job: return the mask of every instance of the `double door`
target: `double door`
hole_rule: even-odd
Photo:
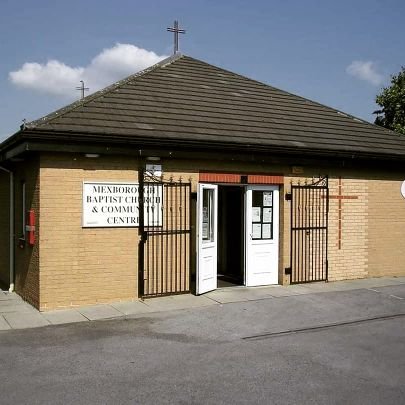
[[[249,286],[269,285],[278,283],[279,217],[279,193],[278,186],[246,186],[244,190],[244,254],[244,285]],[[217,288],[218,255],[222,254],[218,250],[218,216],[222,214],[218,210],[218,186],[213,184],[200,184],[198,192],[198,213],[197,250],[198,254],[197,267],[197,294],[202,294]]]

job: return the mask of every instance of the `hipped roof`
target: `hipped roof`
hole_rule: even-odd
[[[324,154],[405,159],[405,137],[396,133],[328,107],[190,57],[178,54],[70,105],[33,122],[26,124],[24,128],[0,146],[1,150],[22,139],[33,139],[56,142],[104,142],[130,144],[148,143],[168,147],[175,145],[193,148],[223,148],[230,147],[236,150],[252,150],[274,152]]]

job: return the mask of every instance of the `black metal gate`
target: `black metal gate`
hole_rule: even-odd
[[[329,200],[328,177],[326,176],[310,184],[299,185],[291,185],[291,194],[287,194],[287,199],[291,201],[291,214],[290,219],[291,223],[290,242],[290,265],[289,272],[291,275],[291,284],[295,284],[318,281],[328,281],[328,220]]]
[[[191,236],[191,183],[152,181],[143,181],[143,188],[141,180],[139,189],[140,225],[141,240],[139,246],[139,296],[148,297],[186,293],[190,291],[190,258]]]

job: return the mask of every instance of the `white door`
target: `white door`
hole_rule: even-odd
[[[197,248],[198,252],[197,283],[196,290],[197,294],[202,294],[217,288],[217,223],[218,201],[218,188],[216,185],[204,184],[200,184],[198,192],[198,244]]]
[[[245,197],[246,217],[246,255],[245,282],[246,286],[254,286],[274,284],[278,284],[279,227],[279,193],[278,186],[247,186]]]

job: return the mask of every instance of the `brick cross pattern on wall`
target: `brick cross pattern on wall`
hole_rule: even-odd
[[[343,204],[343,200],[351,200],[358,199],[358,196],[352,195],[343,195],[342,192],[342,179],[340,175],[339,177],[338,190],[338,195],[329,195],[329,199],[337,199],[338,201],[338,249],[341,250],[342,236],[342,218]]]

